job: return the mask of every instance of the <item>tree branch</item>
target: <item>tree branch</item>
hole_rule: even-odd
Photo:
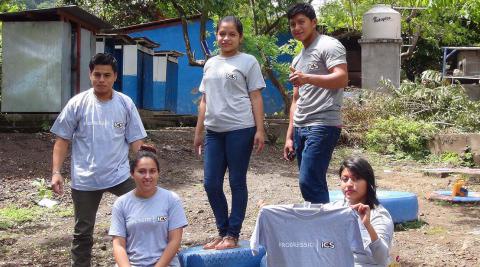
[[[272,24],[268,25],[267,25],[262,29],[261,34],[269,35],[273,34],[272,31],[276,29],[281,21],[282,19],[286,17],[286,14],[283,14],[283,15],[277,18]]]
[[[417,25],[413,39],[411,44],[408,48],[406,52],[402,53],[401,54],[401,61],[403,61],[411,57],[417,45],[417,43],[421,34],[421,26],[419,25]]]
[[[278,91],[280,94],[282,98],[285,105],[284,108],[284,113],[287,117],[288,116],[290,111],[291,100],[288,94],[286,89],[283,85],[277,78],[274,72],[271,64],[269,59],[268,58],[259,47],[257,47],[259,50],[261,55],[264,62],[263,66],[263,70],[264,72]]]
[[[189,38],[187,21],[186,14],[183,8],[174,0],[170,0],[173,6],[177,11],[181,20],[183,34],[189,65],[203,67],[205,64],[205,60],[196,60],[193,51],[192,51],[190,42]]]

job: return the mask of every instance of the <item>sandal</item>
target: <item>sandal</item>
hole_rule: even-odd
[[[209,242],[203,246],[203,249],[215,249],[217,245],[221,243],[223,241],[223,237],[219,236],[218,236],[214,238]]]
[[[238,237],[226,236],[225,236],[222,241],[222,242],[215,246],[216,251],[217,250],[231,249],[239,247],[238,243],[239,241]]]

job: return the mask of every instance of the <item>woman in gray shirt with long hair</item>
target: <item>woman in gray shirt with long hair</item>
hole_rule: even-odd
[[[390,260],[389,253],[393,237],[393,232],[394,228],[392,219],[389,213],[379,202],[376,195],[376,186],[374,173],[373,169],[366,159],[358,157],[353,157],[345,159],[339,170],[339,174],[341,183],[341,189],[344,195],[344,200],[338,201],[331,204],[336,205],[350,206],[358,212],[361,220],[369,234],[371,241],[369,247],[372,253],[354,253],[355,266],[387,266]]]

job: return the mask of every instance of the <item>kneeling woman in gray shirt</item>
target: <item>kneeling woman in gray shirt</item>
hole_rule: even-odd
[[[394,228],[392,219],[389,213],[379,202],[376,195],[376,187],[373,169],[369,163],[364,159],[359,157],[354,157],[344,160],[339,170],[339,174],[341,182],[341,188],[344,195],[344,200],[331,203],[334,205],[350,206],[357,211],[362,222],[370,235],[371,242],[369,246],[371,253],[354,253],[355,266],[387,266],[389,263],[389,252],[393,237],[393,230]]]
[[[180,198],[174,193],[157,186],[159,175],[159,164],[156,154],[156,150],[152,147],[143,145],[130,164],[131,173],[136,185],[135,189],[117,199],[114,204],[112,211],[112,220],[109,235],[113,236],[113,254],[118,267],[131,266],[151,267],[156,266],[181,266],[176,255],[180,245],[184,227],[188,224]]]

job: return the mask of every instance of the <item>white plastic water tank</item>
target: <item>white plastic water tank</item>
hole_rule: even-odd
[[[363,15],[363,27],[362,32],[363,34],[362,39],[401,39],[401,14],[387,5],[380,4],[376,5],[368,11]]]

